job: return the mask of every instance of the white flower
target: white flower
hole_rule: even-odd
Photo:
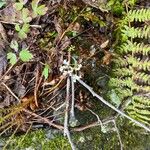
[[[65,59],[63,62],[64,65],[69,65],[69,62]]]

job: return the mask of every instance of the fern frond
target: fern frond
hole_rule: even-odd
[[[147,117],[148,116],[139,115],[135,113],[129,113],[129,115],[133,118],[142,122],[145,124],[149,125],[149,116]]]
[[[130,66],[130,68],[121,68],[113,69],[112,72],[119,77],[120,75],[121,77],[123,73],[125,77],[126,76],[131,76],[133,74],[133,70]]]
[[[124,67],[128,66],[128,62],[126,58],[116,58],[118,59],[114,59],[113,62],[114,62],[116,67]]]
[[[134,107],[136,107],[138,109],[146,109],[150,108],[150,106],[148,105],[143,104],[141,103],[135,102],[133,101],[132,103]]]
[[[138,81],[144,83],[150,84],[150,75],[147,74],[143,72],[135,72],[133,76],[135,78],[132,78],[136,81]]]
[[[129,22],[137,21],[141,22],[148,21],[150,20],[150,9],[141,9],[137,10],[130,10],[127,15],[127,17]]]
[[[119,95],[118,93],[118,96],[123,99],[124,98],[131,97],[133,94],[132,90],[128,88],[124,89],[126,88],[120,88],[121,90],[122,91],[118,90]],[[119,94],[119,92],[120,92],[120,93]]]
[[[119,46],[116,51],[117,53],[120,57],[118,58],[114,58],[113,62],[115,63],[114,67],[112,71],[114,77],[110,79],[109,85],[114,88],[120,98],[121,99],[125,102],[130,99],[130,104],[127,105],[127,109],[126,109],[130,116],[146,124],[150,124],[150,69],[150,45],[148,44],[144,44],[149,41],[147,40],[150,36],[150,26],[146,25],[143,26],[145,27],[139,27],[135,28],[134,26],[134,22],[142,22],[149,21],[150,19],[150,9],[143,9],[139,10],[132,10],[127,13],[127,17],[124,18],[121,25],[119,25],[119,28],[122,33],[122,39],[123,44],[119,45]],[[144,42],[139,42],[139,40],[141,40]]]
[[[145,26],[142,28],[138,28],[130,27],[126,25],[125,25],[123,30],[122,28],[122,33],[126,35],[127,37],[134,38],[144,38],[148,39],[150,36],[150,26]]]
[[[146,55],[150,54],[150,45],[147,44],[147,45],[143,43],[139,43],[135,42],[134,43],[128,40],[127,42],[121,45],[121,47],[119,47],[120,52],[123,53],[128,54],[126,53],[132,52],[133,54],[137,53],[141,53],[142,55]]]
[[[136,90],[138,92],[142,92],[146,93],[150,91],[150,86],[144,85],[145,86],[141,85],[136,85],[135,87],[134,85],[134,90]]]
[[[146,109],[141,109],[135,108],[135,109],[137,113],[138,114],[145,115],[149,115],[149,121],[150,119],[150,111]]]
[[[142,95],[136,95],[132,97],[133,102],[135,102],[140,103],[145,105],[150,106],[150,98],[147,97]]]
[[[118,87],[130,87],[130,88],[135,86],[135,84],[131,78],[129,77],[128,77],[124,79],[119,78],[121,79],[116,78],[112,78],[111,81],[112,86],[113,84]]]
[[[136,61],[139,63],[135,63],[134,62],[133,67],[137,67],[142,70],[146,70],[145,71],[147,70],[150,71],[150,60],[147,58],[146,60]],[[137,60],[138,60],[138,59],[137,58]]]
[[[139,59],[141,58],[136,58],[131,55],[129,55],[127,59],[128,59],[128,62],[130,65],[131,63],[134,68],[140,68],[138,69],[147,71],[148,70],[149,72],[150,68],[150,62],[149,58],[148,58],[144,60]]]

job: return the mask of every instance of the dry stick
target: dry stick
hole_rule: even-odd
[[[2,86],[3,84],[7,90],[11,93],[13,97],[17,99],[18,102],[20,102],[20,100],[12,91],[6,84],[2,82]]]
[[[99,99],[97,100],[99,100],[109,107],[113,109],[113,110],[117,112],[121,115],[125,117],[133,122],[139,126],[150,132],[150,128],[149,128],[143,124],[136,120],[127,115],[123,112],[118,109],[111,104],[105,100],[100,96],[93,91],[91,87],[84,82],[76,76],[74,76],[75,79],[88,90],[89,90],[89,92],[95,97]]]
[[[86,109],[89,110],[92,114],[96,116],[99,124],[100,124],[101,128],[103,127],[103,124],[100,118],[95,112],[88,108]]]
[[[24,113],[25,111],[26,113],[31,115],[35,117],[40,119],[41,120],[45,123],[46,123],[50,126],[52,126],[60,130],[63,130],[64,129],[63,126],[53,123],[53,121],[51,121],[48,119],[40,116],[35,113],[32,112],[26,109],[23,109]]]
[[[84,126],[78,127],[73,128],[72,131],[75,131],[80,132],[90,128],[95,127],[100,125],[99,121],[95,121],[97,122],[94,122],[90,124]],[[110,119],[108,120],[102,121],[103,126],[104,125],[109,123],[112,122],[112,119]]]
[[[65,113],[64,126],[64,136],[67,135],[68,129],[68,123],[69,117],[68,113],[69,109],[69,101],[70,87],[70,81],[69,77],[67,77],[67,81],[66,90],[66,103],[65,101],[66,108]]]
[[[37,114],[30,111],[26,109],[23,109],[23,111],[37,118],[38,118],[44,122],[42,123],[45,123],[49,125],[50,126],[52,126],[60,130],[64,130],[64,126],[61,126],[63,125],[52,123],[54,122],[44,117],[37,115]],[[99,126],[99,121],[95,121],[97,122],[94,122],[90,124],[80,127],[76,127],[71,129],[72,131],[76,131],[79,132],[90,128],[93,127]],[[111,120],[113,119],[108,119],[110,120],[106,120],[102,121],[103,125],[107,124],[113,121]]]
[[[3,76],[0,78],[0,81],[9,73],[14,66],[13,64],[12,66],[10,66]]]
[[[13,22],[9,22],[0,20],[0,23],[7,24],[16,25],[18,23]],[[42,28],[42,26],[40,25],[35,25],[37,24],[33,25],[30,25],[30,27],[35,28]]]
[[[72,97],[71,109],[70,113],[71,117],[75,117],[74,108],[75,104],[75,100],[74,96],[75,98],[74,90],[75,92],[74,87],[74,81],[72,75],[71,77],[71,84],[72,88],[71,86],[72,90],[72,95],[71,99]]]
[[[111,121],[114,123],[114,126],[116,130],[118,137],[120,145],[120,150],[123,150],[123,145],[119,131],[118,127],[117,129],[116,121],[114,120]]]
[[[69,107],[69,101],[70,87],[70,78],[68,75],[67,79],[66,92],[66,108],[65,112],[64,125],[64,136],[67,135],[67,137],[71,146],[72,150],[75,150],[76,148],[72,141],[68,127],[69,113],[68,115]]]
[[[15,123],[11,123],[13,124],[9,124],[11,125],[7,127],[0,133],[0,138],[1,136],[2,135],[7,131],[10,129],[12,129],[13,126],[17,124]]]
[[[38,102],[37,93],[39,86],[38,81],[39,83],[39,65],[37,65],[36,69],[36,73],[35,77],[36,75],[35,80],[34,94],[34,99],[36,107],[38,107]]]

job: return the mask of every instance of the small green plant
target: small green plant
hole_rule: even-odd
[[[17,10],[21,10],[26,3],[28,1],[20,0],[18,1],[20,2],[16,2],[14,5],[14,6],[16,9]]]
[[[14,4],[14,8],[17,10],[20,15],[20,19],[19,24],[18,22],[15,26],[15,29],[18,33],[18,37],[22,40],[28,37],[27,36],[27,35],[30,30],[30,24],[29,24],[32,19],[37,17],[38,16],[44,15],[47,12],[48,8],[44,6],[46,5],[39,5],[39,1],[41,0],[33,0],[31,4],[32,8],[32,12],[31,10],[30,12],[28,8],[25,8],[25,5],[27,1],[19,0],[19,2],[17,2]]]
[[[16,54],[12,52],[9,52],[7,55],[7,59],[8,59],[11,65],[12,65],[16,64],[17,60]]]
[[[16,31],[18,31],[18,35],[20,39],[24,39],[27,38],[27,34],[29,31],[30,25],[28,24],[23,24],[22,28],[21,25],[17,24],[15,26]]]
[[[19,47],[18,42],[16,40],[12,40],[10,46],[10,47],[16,51],[17,52]]]
[[[31,5],[33,10],[33,17],[37,17],[39,15],[45,15],[48,9],[48,8],[44,6],[46,5],[39,5],[39,1],[41,0],[33,0]]]
[[[30,12],[27,8],[23,8],[22,11],[22,19],[24,23],[29,23],[32,19],[30,16]]]
[[[46,64],[44,68],[42,73],[45,79],[47,79],[49,75],[49,72],[50,68],[48,64]]]
[[[33,57],[32,52],[31,54],[28,50],[28,48],[24,49],[22,49],[19,53],[19,58],[24,62],[26,62],[32,59]],[[10,52],[8,53],[7,54],[7,58],[9,61],[11,65],[12,65],[16,64],[17,60],[17,55],[15,53],[11,52]],[[10,47],[16,52],[18,52],[19,48],[19,43],[18,45],[17,41],[11,41]]]
[[[19,58],[24,62],[26,62],[33,58],[33,55],[27,50],[29,49],[22,49],[19,54]]]

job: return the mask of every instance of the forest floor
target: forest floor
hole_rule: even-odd
[[[140,137],[136,130],[131,135],[133,126],[126,131],[129,126],[128,121],[118,117],[118,113],[96,100],[88,90],[92,89],[102,97],[107,98],[108,86],[108,82],[111,77],[112,60],[115,56],[114,49],[118,42],[115,31],[117,22],[121,19],[128,6],[127,2],[119,0],[118,1],[110,0],[109,4],[106,0],[98,1],[78,0],[74,1],[46,0],[33,0],[32,2],[28,0],[20,0],[16,2],[12,0],[0,2],[0,134],[7,142],[0,140],[0,149],[27,149],[25,148],[36,149],[75,149],[76,145],[81,147],[78,149],[85,149],[91,147],[91,149],[113,149],[122,149],[128,146],[139,148],[137,143],[141,143],[150,137],[146,134],[141,142],[137,141]],[[149,2],[139,1],[135,7],[143,6],[148,8]],[[68,140],[62,136],[63,131]],[[49,139],[54,142],[46,143]],[[85,141],[92,144],[86,145]],[[52,137],[56,134],[56,138]],[[87,135],[83,136],[86,132]]]

